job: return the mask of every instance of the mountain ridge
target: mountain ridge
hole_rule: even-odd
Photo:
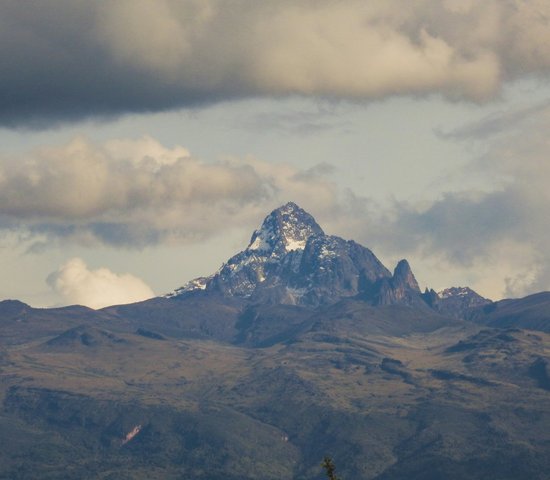
[[[420,308],[431,308],[445,314],[461,318],[472,308],[482,304],[478,299],[486,300],[468,287],[468,295],[455,287],[445,290],[447,294],[444,299],[434,291],[421,292],[417,281],[407,260],[400,260],[391,274],[371,250],[352,240],[346,240],[334,235],[327,235],[311,215],[293,202],[288,202],[267,215],[258,229],[254,231],[247,247],[233,256],[212,275],[194,279],[164,297],[175,299],[195,294],[201,291],[220,294],[226,297],[241,297],[251,303],[268,303],[313,306],[330,305],[346,298],[359,298],[373,305],[403,304]]]
[[[313,217],[292,201],[271,212],[252,234],[247,247],[233,256],[212,275],[195,279],[168,295],[132,304],[110,306],[96,311],[85,307],[75,306],[53,309],[36,309],[15,300],[0,301],[0,331],[17,341],[45,333],[62,334],[58,326],[76,327],[84,322],[97,322],[101,328],[110,328],[114,321],[116,331],[131,332],[141,329],[176,338],[210,338],[229,343],[253,345],[266,345],[308,328],[311,318],[329,306],[337,312],[334,317],[349,315],[350,302],[359,302],[351,309],[374,318],[368,307],[406,307],[410,309],[386,309],[384,315],[399,320],[396,326],[384,321],[373,327],[377,332],[400,335],[418,328],[423,331],[440,327],[465,319],[475,323],[507,328],[517,326],[550,332],[550,297],[542,296],[542,303],[536,305],[536,315],[531,300],[491,302],[467,287],[451,287],[439,293],[426,288],[422,293],[407,259],[400,260],[392,273],[381,263],[372,251],[354,241],[326,234]],[[421,312],[426,321],[411,329],[407,324],[407,317],[414,317],[413,309]],[[33,331],[28,326],[36,320],[41,320]]]

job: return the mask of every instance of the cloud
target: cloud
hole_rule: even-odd
[[[324,131],[331,130],[337,127],[342,131],[350,131],[354,126],[349,122],[343,122],[337,118],[335,109],[319,105],[315,105],[315,107],[310,109],[287,111],[278,113],[270,112],[262,112],[243,122],[242,126],[247,129],[261,131],[277,131],[284,134],[303,137],[305,136],[318,135]]]
[[[469,165],[463,174],[464,183],[484,185],[483,190],[469,189],[451,191],[422,204],[404,201],[382,204],[337,186],[330,178],[335,168],[323,163],[304,170],[282,162],[270,163],[254,158],[229,158],[215,162],[206,162],[195,158],[182,146],[167,148],[153,138],[119,139],[97,144],[81,137],[59,146],[38,149],[16,156],[0,158],[0,234],[19,234],[32,253],[69,243],[93,247],[101,244],[115,247],[140,248],[148,245],[193,243],[233,232],[251,232],[269,211],[292,199],[314,215],[327,232],[354,239],[368,246],[389,263],[404,256],[412,260],[419,277],[432,286],[443,286],[441,277],[454,284],[459,277],[489,297],[516,296],[550,288],[550,258],[546,240],[550,235],[550,218],[548,214],[550,166],[547,157],[550,146],[546,133],[550,128],[550,108],[536,110],[525,120],[505,124],[507,135],[492,134],[487,152]]]
[[[48,276],[47,282],[54,291],[61,295],[67,303],[83,305],[96,309],[111,305],[130,303],[145,300],[154,296],[153,290],[140,279],[130,274],[116,274],[106,268],[101,268],[94,270],[90,270],[81,258],[73,258],[63,265],[59,269]]]
[[[503,133],[516,129],[523,124],[530,122],[533,119],[537,119],[540,115],[550,110],[550,101],[546,101],[525,107],[512,109],[491,114],[477,122],[472,122],[447,132],[436,130],[435,134],[445,139],[464,140],[484,140]]]
[[[252,226],[270,209],[289,200],[294,200],[306,206],[313,205],[317,211],[334,202],[337,187],[325,177],[331,170],[327,164],[305,171],[283,163],[268,163],[253,158],[241,159],[231,158],[217,162],[205,162],[192,157],[184,147],[166,148],[152,138],[118,139],[97,145],[81,137],[59,146],[38,149],[22,155],[0,158],[0,230],[15,229],[37,238],[43,237],[50,244],[62,239],[88,245],[100,243],[111,245],[140,247],[163,242],[192,242],[245,225]],[[41,249],[41,243],[33,245],[32,250]]]
[[[159,111],[254,96],[306,95],[331,99],[370,100],[395,95],[441,94],[449,98],[481,102],[496,95],[504,82],[531,75],[547,76],[550,67],[549,34],[550,5],[547,0],[486,1],[452,0],[418,0],[406,3],[401,0],[289,1],[223,0],[120,0],[112,2],[91,2],[84,0],[59,0],[55,2],[33,2],[33,9],[23,2],[2,2],[0,9],[0,61],[3,67],[0,79],[0,125],[42,128],[56,122],[93,116],[114,116],[130,112]]]
[[[400,201],[374,215],[364,208],[363,217],[368,219],[364,228],[357,233],[359,239],[368,238],[370,244],[389,254],[412,255],[422,259],[438,258],[440,268],[484,272],[485,278],[492,278],[492,287],[485,279],[484,286],[491,289],[491,296],[520,296],[542,290],[550,290],[550,254],[547,240],[550,236],[549,191],[550,165],[548,158],[550,143],[547,133],[550,128],[550,107],[531,109],[530,115],[524,118],[523,114],[509,115],[516,120],[500,122],[500,127],[494,136],[483,156],[470,163],[463,174],[466,185],[473,176],[486,186],[484,190],[465,189],[446,193],[428,204],[421,205]],[[471,140],[472,136],[465,136],[464,140]]]
[[[185,149],[177,147],[170,152],[152,139],[146,138],[133,142],[129,140],[120,140],[102,145],[94,145],[83,138],[76,138],[68,144],[60,147],[40,149],[26,158],[6,159],[3,163],[0,178],[0,213],[22,219],[36,217],[65,220],[69,219],[82,220],[101,219],[106,222],[122,215],[130,216],[141,213],[143,209],[158,208],[176,204],[214,202],[230,197],[237,197],[243,202],[265,195],[254,169],[244,165],[207,164],[191,158]]]

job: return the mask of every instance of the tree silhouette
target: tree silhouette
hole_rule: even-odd
[[[341,480],[335,474],[335,470],[336,468],[334,463],[331,457],[327,456],[325,456],[323,461],[322,466],[325,469],[327,477],[330,480]]]

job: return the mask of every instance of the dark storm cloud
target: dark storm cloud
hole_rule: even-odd
[[[245,97],[295,95],[362,101],[396,95],[439,93],[456,100],[483,101],[497,93],[503,81],[530,74],[547,75],[550,64],[549,4],[546,0],[516,1],[417,0],[409,3],[398,0],[297,1],[209,0],[56,0],[28,1],[8,0],[0,4],[0,92],[0,125],[42,128],[59,122],[94,116],[115,116],[130,112],[159,111]]]
[[[229,92],[223,84],[218,84],[214,90],[199,79],[193,80],[193,74],[181,73],[181,78],[173,78],[161,65],[158,69],[139,58],[127,61],[117,57],[115,41],[108,40],[102,30],[106,17],[121,23],[117,28],[124,30],[124,11],[133,8],[131,3],[113,2],[47,0],[34,2],[3,2],[0,8],[0,58],[2,65],[0,80],[0,123],[10,127],[22,125],[34,128],[43,128],[60,121],[74,120],[90,116],[114,116],[128,112],[163,111],[180,105],[191,106],[242,95],[237,84],[228,85]],[[148,38],[148,20],[144,14],[141,35],[145,42]],[[151,55],[165,55],[161,47]],[[113,6],[118,3],[122,7],[118,10]]]

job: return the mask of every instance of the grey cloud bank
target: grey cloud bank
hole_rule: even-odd
[[[233,159],[209,163],[193,158],[184,147],[166,148],[150,137],[133,140],[119,139],[97,145],[81,136],[64,145],[34,150],[21,156],[0,158],[0,228],[16,228],[36,236],[45,235],[52,241],[60,239],[91,245],[101,243],[119,246],[140,247],[151,244],[194,241],[241,226],[259,217],[279,202],[291,198],[323,206],[333,203],[337,188],[323,176],[332,170],[326,164],[306,171],[283,163],[272,164],[251,158],[243,160]],[[42,245],[36,244],[31,248],[40,249]]]
[[[0,123],[5,126],[45,127],[57,122],[93,116],[115,116],[129,112],[151,112],[253,96],[307,95],[331,99],[370,100],[395,95],[439,93],[450,98],[481,102],[497,94],[503,82],[527,75],[546,75],[550,66],[550,27],[550,3],[545,0],[514,1],[424,0],[405,2],[398,0],[296,1],[136,0],[105,2],[77,0],[34,2],[6,1],[0,7],[0,61],[3,67],[0,79]]]
[[[487,261],[511,267],[506,279],[505,296],[519,296],[550,288],[550,257],[547,240],[550,233],[550,192],[548,188],[550,141],[547,134],[550,127],[550,107],[546,104],[527,110],[513,111],[493,120],[500,125],[496,132],[506,131],[507,136],[495,136],[482,156],[469,164],[463,176],[484,178],[485,190],[470,189],[446,193],[423,208],[404,202],[396,202],[377,226],[373,240],[388,251],[419,253],[424,257],[443,255],[450,264],[479,269]],[[470,132],[470,127],[466,126],[460,132]],[[463,135],[467,139],[473,135]]]

